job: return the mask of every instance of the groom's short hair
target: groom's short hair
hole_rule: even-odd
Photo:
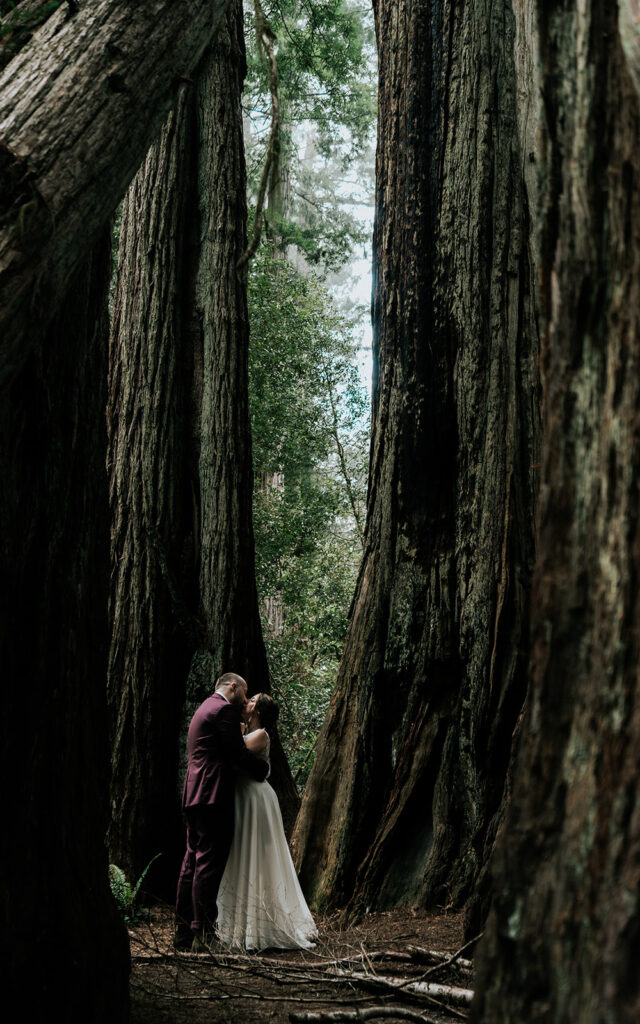
[[[240,684],[245,683],[245,680],[236,673],[228,672],[222,675],[216,680],[215,687],[215,691],[217,691],[222,687],[230,685],[234,682]]]

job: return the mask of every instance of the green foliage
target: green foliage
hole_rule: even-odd
[[[282,248],[296,244],[310,265],[334,271],[346,262],[355,246],[364,241],[363,229],[353,213],[353,199],[344,188],[336,188],[339,179],[365,155],[372,162],[372,131],[375,119],[375,51],[371,11],[367,5],[349,0],[280,0],[276,3],[262,5],[276,38],[279,87],[280,124],[280,160],[286,195],[285,209],[268,209],[271,237],[277,237]],[[244,106],[253,129],[247,141],[248,179],[254,193],[263,167],[270,112],[268,67],[256,43],[252,7],[247,7],[245,31],[248,47],[248,73],[245,85]],[[302,138],[312,143],[314,154],[310,161],[297,151]]]
[[[162,855],[158,853],[148,863],[134,886],[129,882],[121,868],[113,864],[109,864],[109,878],[111,891],[125,922],[134,922],[140,918],[142,912],[137,906],[137,898],[144,880],[151,866]]]
[[[329,156],[339,150],[347,156],[363,146],[375,116],[374,81],[366,66],[374,48],[370,7],[345,0],[279,0],[262,5],[277,40],[277,56],[280,98],[288,125],[308,120],[318,128],[322,155]],[[254,40],[252,4],[247,10],[245,25],[248,48],[247,92],[250,109],[267,112],[269,91],[268,70]],[[349,138],[341,137],[337,127],[347,130]]]
[[[255,465],[254,521],[258,589],[262,600],[277,597],[282,609],[282,631],[274,632],[265,618],[264,628],[274,692],[282,707],[280,730],[294,773],[304,782],[311,764],[310,755],[334,684],[345,635],[349,608],[362,552],[356,515],[364,519],[368,452],[368,396],[357,371],[352,328],[336,310],[327,292],[315,278],[302,277],[287,261],[263,248],[250,268],[249,293],[251,325],[250,368],[250,399]]]
[[[0,0],[0,40],[12,33],[20,30],[32,32],[47,20],[50,15],[60,6],[62,0],[54,0],[39,4],[21,4],[8,0]]]
[[[8,64],[30,40],[32,35],[49,17],[60,5],[61,0],[53,2],[39,3],[32,2],[15,3],[11,0],[0,0],[0,71]]]

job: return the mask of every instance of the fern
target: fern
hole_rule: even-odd
[[[151,866],[162,854],[157,853],[149,862],[133,887],[126,877],[122,869],[114,864],[109,864],[109,879],[111,891],[120,912],[127,923],[136,921],[140,916],[140,912],[136,905],[136,900],[142,884]]]

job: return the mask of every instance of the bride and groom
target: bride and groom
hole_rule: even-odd
[[[214,694],[202,703],[191,720],[188,735],[188,764],[183,793],[183,806],[187,822],[186,851],[179,876],[176,909],[176,949],[208,949],[217,937],[226,946],[243,949],[309,948],[318,935],[300,887],[287,844],[276,794],[265,782],[269,774],[270,729],[279,715],[277,705],[267,694],[259,694],[248,701],[246,680],[234,673],[225,673],[216,682]],[[242,722],[248,727],[243,737]]]

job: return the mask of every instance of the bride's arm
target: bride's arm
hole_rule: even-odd
[[[254,754],[260,754],[265,751],[268,745],[269,739],[268,735],[265,729],[259,729],[254,731],[244,737],[244,741],[247,748]]]

